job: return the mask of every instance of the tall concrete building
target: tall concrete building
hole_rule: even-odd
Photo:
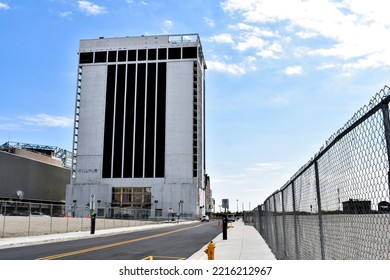
[[[113,38],[103,38],[80,41],[74,136],[72,183],[67,186],[66,197],[67,204],[87,205],[92,197],[97,201],[98,215],[110,215],[107,209],[113,207],[149,210],[150,216],[165,216],[172,212],[196,218],[205,213],[205,74],[206,66],[198,34],[186,34]]]

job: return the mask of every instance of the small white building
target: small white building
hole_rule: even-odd
[[[72,181],[66,188],[66,205],[86,207],[92,195],[95,199],[98,216],[112,216],[109,207],[116,207],[128,213],[129,209],[144,209],[149,217],[160,216],[164,217],[171,213],[196,218],[205,213],[205,74],[206,66],[198,34],[103,38],[80,41],[75,117]]]

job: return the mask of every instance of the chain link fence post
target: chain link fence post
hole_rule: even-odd
[[[279,238],[278,231],[277,211],[276,202],[276,194],[274,194],[273,197],[273,209],[274,227],[274,233],[275,249],[275,253],[279,258],[279,246],[278,242]]]
[[[323,227],[322,211],[321,204],[320,184],[318,167],[318,163],[316,160],[314,164],[315,170],[315,178],[316,184],[317,202],[318,208],[319,228],[320,240],[321,250],[321,254],[322,260],[325,260],[324,240]]]
[[[389,166],[390,168],[390,126],[389,107],[389,103],[382,102],[382,108],[381,106],[383,117],[384,131],[385,137],[384,137],[386,142],[387,156]],[[389,185],[388,194],[390,197],[390,170],[388,170],[388,183]]]
[[[291,182],[292,192],[293,209],[294,223],[295,247],[296,259],[299,260],[300,258],[299,254],[298,241],[298,218],[296,212],[296,198],[295,189],[295,185],[294,181]]]
[[[282,190],[281,193],[282,206],[282,210],[283,232],[283,259],[286,259],[287,257],[287,253],[286,255],[287,250],[286,243],[287,245],[286,234],[286,216],[285,203],[284,194],[284,190]]]

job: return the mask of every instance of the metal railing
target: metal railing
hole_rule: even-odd
[[[62,205],[39,203],[25,202],[17,200],[12,201],[11,200],[0,201],[0,237],[13,237],[39,235],[43,235],[82,231],[89,231],[91,226],[90,212],[89,207],[84,207],[72,205]],[[109,207],[106,211],[110,215],[104,215],[105,211],[101,211],[100,215],[98,209],[97,214],[95,230],[109,229],[113,228],[130,227],[161,223],[169,223],[196,219],[191,215],[187,215],[184,213],[176,214],[168,213],[168,211],[161,211],[152,215],[151,209],[137,209],[113,207]],[[73,215],[78,212],[78,215]]]
[[[315,156],[305,165],[282,187],[271,195],[253,211],[253,224],[267,242],[277,259],[313,259],[390,259],[390,207],[389,186],[390,126],[389,113],[390,89],[386,86],[372,99],[368,105],[359,110],[347,124],[331,137]]]

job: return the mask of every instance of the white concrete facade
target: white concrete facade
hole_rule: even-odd
[[[158,59],[155,63],[166,63],[165,137],[164,176],[158,177],[126,178],[123,174],[118,178],[104,178],[103,171],[105,124],[108,65],[147,63],[150,61],[132,62],[127,61],[112,63],[79,63],[79,77],[76,101],[73,178],[71,184],[67,186],[66,197],[67,205],[77,204],[83,206],[90,202],[90,196],[94,195],[101,208],[105,208],[113,203],[112,198],[112,189],[119,187],[151,187],[151,197],[150,216],[154,216],[156,208],[161,210],[164,217],[169,210],[196,218],[203,214],[205,201],[204,188],[205,167],[204,158],[204,76],[206,67],[198,35],[175,35],[149,36],[88,40],[80,40],[80,53],[89,53],[139,49],[165,49],[183,47],[197,47],[197,57],[193,58],[167,59]],[[123,132],[123,147],[127,141]],[[115,104],[114,116],[119,105]],[[157,140],[155,127],[155,151]],[[122,165],[126,156],[122,154]],[[144,139],[144,150],[146,145]]]

